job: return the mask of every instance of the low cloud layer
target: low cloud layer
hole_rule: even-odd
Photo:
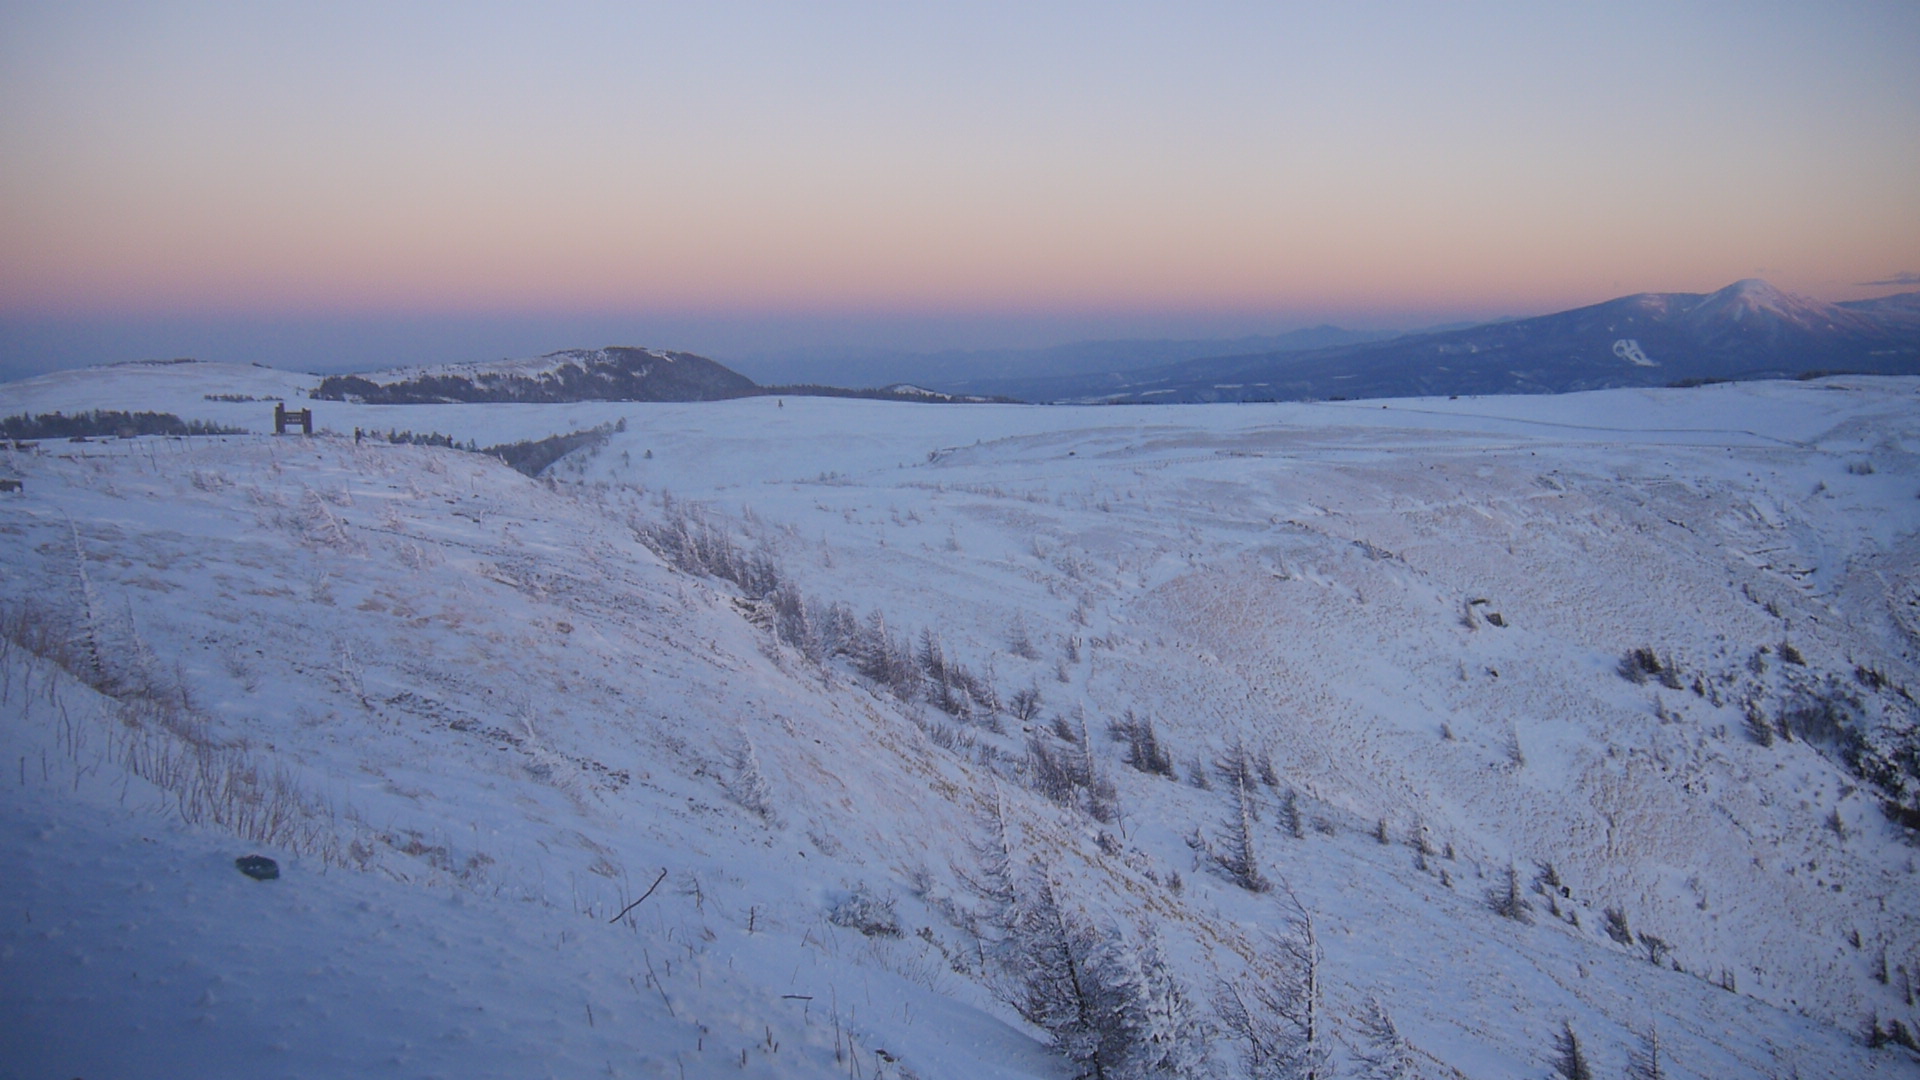
[[[1907,271],[1894,274],[1887,279],[1856,283],[1861,286],[1895,286],[1920,285],[1920,273]]]

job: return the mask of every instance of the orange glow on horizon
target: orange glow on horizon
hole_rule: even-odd
[[[1099,28],[1036,12],[1023,38],[972,18],[906,10],[851,23],[785,11],[748,30],[679,10],[445,22],[440,14],[353,8],[339,21],[297,13],[153,11],[108,28],[53,10],[0,15],[0,90],[11,104],[0,128],[0,312],[784,311],[789,312],[1119,311],[1532,313],[1643,291],[1709,291],[1748,276],[1831,301],[1895,291],[1858,284],[1920,269],[1920,105],[1908,45],[1920,46],[1920,14],[1787,15],[1733,27],[1691,14],[1416,12],[1384,29],[1333,13],[1238,12],[1234,19],[1151,18]],[[1649,41],[1688,42],[1683,55],[1648,54]]]

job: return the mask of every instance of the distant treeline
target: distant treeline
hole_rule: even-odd
[[[477,450],[476,444],[470,440],[464,444],[457,442],[453,437],[435,432],[425,433],[417,433],[410,431],[395,431],[390,429],[383,435],[376,432],[370,433],[372,437],[383,438],[389,443],[397,445],[421,445],[473,451]],[[356,435],[361,434],[356,428]]]
[[[439,447],[481,454],[495,458],[512,468],[533,478],[563,456],[582,447],[602,444],[616,431],[625,431],[625,420],[587,430],[554,435],[539,439],[500,444],[481,448],[472,439],[462,443],[451,436],[435,432],[421,433],[391,430],[385,432],[356,430],[356,438],[382,439],[391,444]]]
[[[625,431],[626,425],[624,419],[611,424],[601,425],[592,429],[556,435],[537,440],[529,440],[487,447],[479,452],[495,457],[510,467],[530,477],[535,477],[562,457],[580,448],[603,444],[615,431]]]
[[[1020,399],[998,395],[990,396],[954,395],[937,392],[917,392],[878,388],[853,389],[813,384],[793,384],[789,385],[760,387],[757,393],[763,396],[824,397],[945,404],[960,403],[988,403],[1011,404],[1022,403]]]
[[[247,434],[246,430],[197,420],[185,421],[172,413],[95,410],[69,416],[59,412],[36,414],[25,413],[0,419],[0,437],[12,439],[46,439],[103,436],[108,437],[138,435],[204,435]]]

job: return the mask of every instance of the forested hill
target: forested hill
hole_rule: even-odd
[[[566,350],[527,360],[403,369],[384,372],[326,377],[311,396],[323,400],[357,401],[369,404],[426,404],[460,402],[520,402],[551,403],[594,400],[649,401],[707,401],[752,396],[761,390],[753,381],[712,360],[694,354],[626,347],[610,347],[596,350]]]

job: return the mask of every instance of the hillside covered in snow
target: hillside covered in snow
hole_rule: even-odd
[[[327,376],[312,392],[318,398],[380,404],[428,404],[446,402],[494,402],[549,403],[585,400],[646,401],[705,401],[747,396],[758,391],[753,381],[707,358],[687,353],[622,347],[565,350],[529,359],[402,368],[381,372]]]
[[[1560,393],[1612,388],[1684,386],[1709,382],[1791,378],[1840,373],[1911,376],[1920,373],[1920,323],[1914,316],[1920,297],[1911,293],[1837,304],[1782,291],[1759,279],[1746,279],[1712,293],[1640,293],[1552,314],[1308,350],[1219,356],[1170,365],[1073,378],[1035,379],[995,389],[1027,399],[1165,403],[1384,398],[1388,397]]]
[[[1543,397],[1116,409],[751,398],[717,402],[391,405],[314,401],[316,437],[256,434],[9,444],[0,522],[0,1076],[182,1074],[710,1077],[1537,1077],[1658,1066],[1673,1077],[1913,1076],[1920,955],[1920,379],[1850,377]],[[68,373],[0,387],[0,414],[123,408],[270,432],[272,398],[303,394],[303,376],[219,365],[152,365]],[[602,430],[532,479],[481,453],[351,437],[353,430],[435,432],[480,447]],[[249,853],[276,859],[279,877],[256,882],[233,863]]]

